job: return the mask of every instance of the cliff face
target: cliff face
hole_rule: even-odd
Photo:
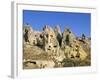
[[[58,24],[55,28],[56,29],[52,29],[50,26],[46,25],[43,27],[43,31],[40,32],[38,31],[33,30],[31,26],[27,25],[29,26],[25,25],[23,29],[23,60],[23,68],[25,69],[44,68],[65,67],[82,66],[87,66],[91,65],[91,55],[90,51],[91,47],[90,42],[91,40],[84,35],[83,34],[81,38],[79,38],[73,34],[73,33],[70,29],[66,28],[63,33],[61,32],[60,27]]]

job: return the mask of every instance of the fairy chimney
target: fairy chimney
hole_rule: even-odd
[[[23,31],[24,37],[24,42],[26,42],[30,44],[31,45],[36,45],[37,44],[36,35],[35,36],[34,31],[30,25],[24,25],[24,29],[23,27],[24,31],[23,29],[24,33]]]
[[[55,34],[60,46],[61,46],[62,37],[62,33],[59,25],[57,25],[54,30]]]
[[[75,39],[76,39],[75,36],[70,29],[66,28],[63,33],[62,40],[62,44],[61,44],[63,48],[65,45],[72,45]]]
[[[51,54],[51,53],[55,54],[58,54],[59,46],[59,44],[56,38],[56,36],[53,29],[50,27],[46,25],[43,29],[44,33],[44,47],[45,51]]]

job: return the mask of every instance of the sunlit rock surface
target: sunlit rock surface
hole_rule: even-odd
[[[72,32],[71,29],[70,29],[66,27],[62,33],[59,25],[56,25],[54,29],[51,26],[47,25],[44,26],[42,31],[37,31],[33,29],[30,25],[24,25],[23,32],[23,69],[34,69],[51,68],[68,67],[86,66],[90,66],[91,64],[91,39],[83,34],[81,35],[83,36],[79,37]]]

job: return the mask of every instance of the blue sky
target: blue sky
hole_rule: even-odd
[[[42,28],[46,25],[50,25],[53,29],[56,25],[60,25],[61,31],[63,32],[66,27],[67,29],[67,27],[71,29],[73,33],[77,36],[81,36],[82,32],[83,33],[87,36],[90,37],[91,23],[91,14],[89,13],[79,13],[71,12],[73,13],[69,12],[59,12],[43,11],[39,11],[27,10],[23,10],[23,25],[24,25],[28,24],[32,26],[33,29],[40,31],[42,31]]]

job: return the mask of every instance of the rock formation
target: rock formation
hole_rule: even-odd
[[[62,45],[61,43],[62,47],[63,47],[67,45],[71,45],[71,47],[74,43],[74,41],[76,38],[70,29],[66,28],[63,33],[62,41]]]
[[[61,67],[65,67],[82,66],[87,66],[91,65],[91,40],[84,35],[86,34],[82,34],[82,37],[80,38],[74,35],[72,31],[68,28],[64,29],[64,32],[61,32],[60,26],[58,24],[53,30],[49,25],[45,25],[43,28],[43,31],[40,32],[40,31],[33,30],[31,26],[29,25],[24,25],[23,32],[23,68],[25,69],[46,68]]]
[[[43,36],[44,40],[44,48],[46,52],[54,55],[58,55],[59,53],[58,54],[59,50],[59,44],[53,29],[50,27],[46,25],[43,30],[44,32]]]
[[[61,30],[59,25],[57,25],[54,30],[56,37],[59,43],[59,46],[61,46],[62,39],[62,35]]]
[[[36,35],[35,33],[30,25],[25,25],[23,30],[24,32],[23,31],[24,35],[23,33],[24,37],[24,41],[25,43],[29,43],[31,45],[36,45],[37,43],[36,37],[37,33]]]

